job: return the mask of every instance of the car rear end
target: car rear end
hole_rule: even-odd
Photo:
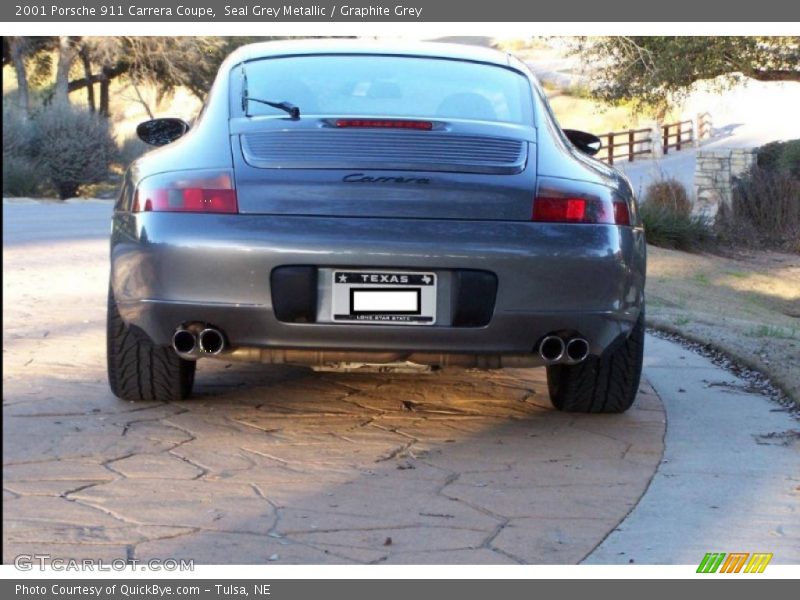
[[[524,71],[507,63],[436,56],[360,53],[281,55],[238,62],[226,73],[224,149],[230,164],[218,167],[170,169],[155,174],[133,169],[117,207],[112,238],[112,289],[120,316],[160,348],[173,346],[184,361],[210,354],[272,363],[385,362],[397,360],[487,367],[574,364],[602,354],[629,335],[640,317],[644,283],[644,242],[633,202],[623,181],[589,159],[581,158],[552,132],[535,85]],[[208,153],[208,136],[198,132],[198,157]],[[299,109],[299,116],[272,104],[288,104]],[[219,99],[214,113],[203,120],[220,118]],[[189,152],[193,143],[188,135],[183,150]]]

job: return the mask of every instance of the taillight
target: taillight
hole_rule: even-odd
[[[433,123],[429,121],[386,119],[340,119],[335,122],[336,128],[390,128],[399,129],[430,130],[433,128]]]
[[[627,203],[595,198],[567,197],[557,197],[539,196],[534,199],[532,211],[532,221],[542,222],[587,223],[630,225],[630,218]]]
[[[232,175],[229,171],[190,171],[160,174],[144,179],[137,188],[132,209],[133,212],[184,212],[207,213],[238,213],[238,203]]]

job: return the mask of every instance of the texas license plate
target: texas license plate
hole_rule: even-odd
[[[332,295],[333,320],[337,322],[394,324],[433,325],[436,319],[436,301],[437,281],[436,274],[431,272],[407,272],[364,270],[338,270],[333,272]]]

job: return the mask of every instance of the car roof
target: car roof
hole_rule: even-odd
[[[496,50],[484,47],[450,43],[432,42],[382,41],[351,39],[301,39],[297,40],[265,42],[250,44],[240,47],[230,55],[229,61],[234,64],[241,62],[277,56],[327,54],[372,54],[406,56],[433,57],[481,62],[506,66],[511,64],[508,54]]]

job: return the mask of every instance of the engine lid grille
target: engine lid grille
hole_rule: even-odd
[[[240,136],[243,156],[248,165],[260,168],[325,168],[435,171],[498,174],[513,174],[523,171],[527,160],[527,141],[503,137],[467,135],[441,132],[395,130],[341,130],[285,130],[244,133]]]

